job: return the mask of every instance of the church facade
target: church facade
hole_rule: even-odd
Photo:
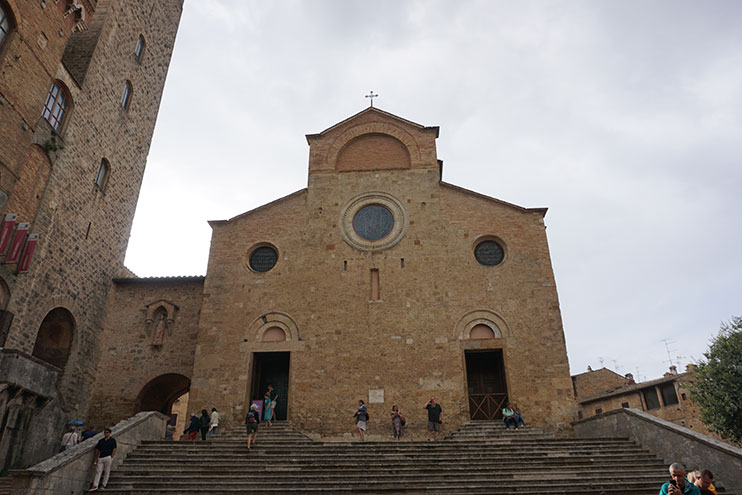
[[[517,403],[531,424],[552,430],[566,429],[574,419],[575,407],[558,298],[544,226],[545,208],[522,208],[442,181],[442,164],[436,154],[437,127],[426,127],[371,107],[317,134],[309,135],[308,188],[227,220],[210,222],[213,232],[207,272],[204,278],[117,279],[102,337],[111,356],[136,356],[140,365],[97,379],[92,414],[108,421],[146,407],[168,412],[174,400],[188,390],[190,411],[216,407],[229,424],[240,425],[251,402],[261,400],[269,382],[279,391],[277,417],[321,437],[338,437],[352,430],[352,415],[359,399],[367,402],[371,418],[370,433],[386,434],[388,413],[395,404],[408,416],[410,432],[422,435],[426,420],[422,407],[432,395],[442,404],[447,430],[471,419],[498,419],[506,402]]]

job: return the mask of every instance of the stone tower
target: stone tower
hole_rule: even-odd
[[[66,420],[87,415],[93,382],[100,363],[99,335],[103,326],[106,302],[113,278],[126,273],[123,261],[162,93],[184,0],[76,0],[40,1],[0,0],[0,161],[0,202],[10,244],[0,254],[5,262],[0,269],[2,324],[0,359],[0,414],[7,418],[0,432],[0,468],[28,465],[56,451],[56,440]],[[14,247],[21,253],[14,261]]]

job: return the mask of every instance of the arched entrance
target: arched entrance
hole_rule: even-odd
[[[71,348],[75,326],[74,316],[65,308],[59,307],[50,311],[46,316],[42,322],[38,332],[32,355],[58,368],[63,370],[68,360]]]
[[[185,394],[189,393],[190,385],[190,379],[182,375],[174,373],[159,376],[149,381],[142,389],[137,397],[136,406],[134,413],[145,411],[158,411],[167,415],[172,415],[173,404]],[[178,418],[171,418],[171,423],[174,425]]]

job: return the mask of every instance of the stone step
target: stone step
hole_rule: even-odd
[[[667,477],[665,463],[629,439],[602,439],[576,440],[556,437],[534,429],[505,430],[504,425],[471,423],[452,433],[444,440],[433,442],[408,441],[316,442],[285,424],[259,430],[257,444],[252,451],[247,451],[245,431],[235,428],[205,442],[146,442],[131,453],[116,472],[112,473],[106,492],[125,494],[153,494],[324,493],[422,493],[520,495],[597,495],[604,491],[606,495],[655,495]]]
[[[598,482],[584,482],[577,480],[553,480],[537,483],[532,480],[505,480],[494,478],[475,480],[442,479],[438,480],[422,480],[409,484],[394,480],[390,481],[369,478],[356,482],[347,481],[339,482],[318,482],[307,480],[294,484],[281,482],[279,487],[275,487],[275,481],[265,479],[253,486],[247,486],[238,482],[222,482],[217,486],[212,482],[180,482],[176,480],[165,480],[143,484],[110,482],[105,492],[110,493],[129,490],[133,493],[229,493],[240,489],[246,493],[280,493],[297,492],[301,493],[321,491],[326,493],[347,491],[373,493],[389,492],[396,493],[402,492],[435,493],[450,493],[455,489],[489,489],[492,494],[517,494],[530,493],[534,494],[589,493],[595,495],[607,489],[615,489],[617,485],[610,480],[604,479]],[[610,492],[623,494],[650,493],[656,495],[660,480],[627,481],[620,484],[621,491]]]

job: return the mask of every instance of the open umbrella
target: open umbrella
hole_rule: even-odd
[[[85,424],[86,424],[86,422],[82,420],[78,419],[74,419],[67,422],[67,425],[74,426],[81,426]]]

